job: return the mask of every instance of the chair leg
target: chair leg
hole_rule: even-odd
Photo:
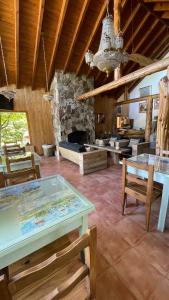
[[[139,201],[140,200],[136,199],[136,206],[139,206]]]
[[[125,193],[123,194],[122,205],[122,215],[124,215],[124,212],[126,204],[127,198],[127,194]]]
[[[151,202],[147,202],[146,205],[146,227],[147,233],[149,230],[150,221],[151,211]]]

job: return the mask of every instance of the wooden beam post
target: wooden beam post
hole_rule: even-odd
[[[95,96],[104,92],[111,91],[109,90],[115,89],[120,86],[122,86],[128,83],[137,79],[142,78],[146,76],[159,71],[164,70],[169,66],[169,58],[165,58],[165,59],[160,60],[149,65],[133,72],[124,76],[119,79],[106,84],[95,89],[91,91],[85,93],[76,97],[76,101],[77,99],[78,101],[87,99],[87,98]]]
[[[157,154],[159,154],[160,150],[169,150],[169,105],[169,69],[168,67],[167,74],[167,78],[165,77],[160,80],[160,95],[159,110],[157,127],[157,131],[156,148]]]
[[[116,34],[120,33],[121,25],[121,0],[114,0],[114,33]],[[121,76],[121,65],[119,65],[114,71],[114,80],[118,80]]]
[[[153,104],[153,100],[152,96],[150,96],[148,101],[147,102],[146,120],[145,136],[145,141],[148,142],[150,141],[150,138],[152,130],[152,118]]]

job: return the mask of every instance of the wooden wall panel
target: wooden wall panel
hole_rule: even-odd
[[[98,136],[104,134],[104,132],[111,132],[112,134],[113,122],[114,104],[115,100],[113,98],[109,98],[105,96],[103,97],[102,97],[99,95],[95,97],[95,112],[96,114],[101,113],[105,114],[105,122],[101,124],[96,124],[96,136]]]
[[[32,91],[31,88],[27,87],[22,89],[17,90],[17,92],[15,100],[14,110],[17,111],[27,112],[31,142],[35,147],[37,153],[42,154],[42,149],[41,145],[44,144],[53,144],[54,142],[51,111],[51,104],[48,102],[44,101],[42,97],[44,92],[44,90],[40,90]]]

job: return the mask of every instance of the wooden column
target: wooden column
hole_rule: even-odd
[[[169,68],[168,66],[167,75],[168,76],[166,76],[160,80],[160,97],[159,110],[157,128],[157,144],[156,142],[157,153],[158,155],[160,150],[169,150]]]
[[[153,104],[153,99],[151,96],[150,98],[147,102],[147,107],[146,118],[146,122],[145,137],[145,141],[148,142],[150,141],[150,137],[152,130],[152,120]]]
[[[120,32],[121,14],[121,0],[114,0],[114,33],[117,34]],[[114,71],[114,80],[118,80],[122,75],[121,72],[121,65],[118,66],[120,67],[117,67]]]

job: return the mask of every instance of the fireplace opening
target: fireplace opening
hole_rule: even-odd
[[[88,143],[88,135],[86,131],[80,131],[76,130],[76,131],[71,132],[73,133],[68,134],[68,142],[75,143],[79,143],[77,144],[84,145],[82,144]]]

